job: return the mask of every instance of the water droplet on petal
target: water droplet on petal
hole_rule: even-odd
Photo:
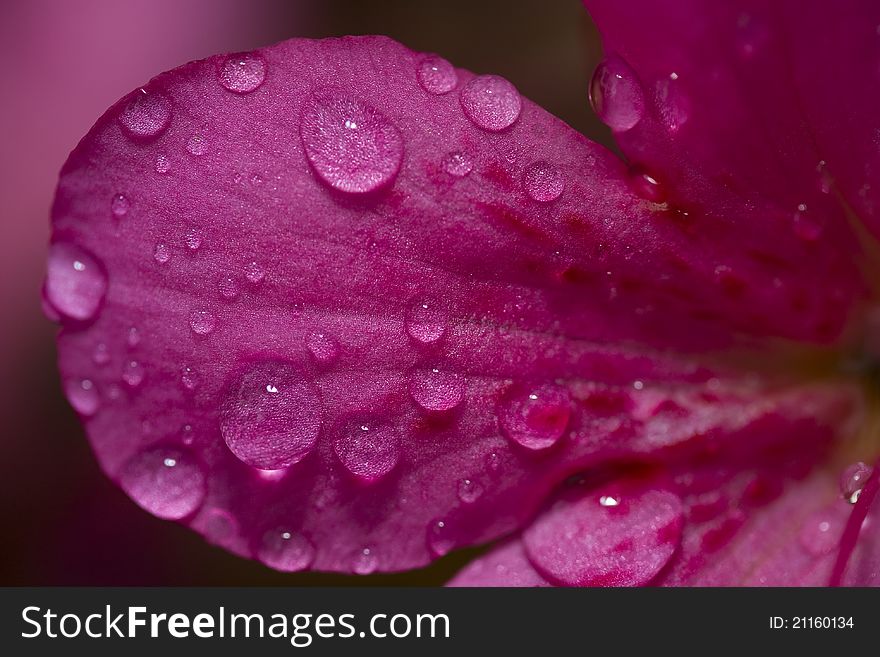
[[[92,359],[95,364],[101,366],[105,365],[109,362],[111,357],[109,347],[104,343],[98,343],[93,350]]]
[[[444,94],[455,88],[458,82],[458,77],[454,67],[447,60],[435,55],[430,55],[423,58],[420,62],[417,69],[417,78],[422,88],[426,91],[433,94]]]
[[[549,448],[558,442],[566,432],[571,414],[571,402],[569,394],[565,388],[551,384],[534,387],[516,387],[502,401],[499,416],[500,425],[503,432],[509,439],[521,446],[531,450],[540,450]]]
[[[409,383],[409,391],[414,401],[423,409],[427,411],[441,412],[455,409],[464,399],[465,381],[463,377],[454,372],[442,371],[436,367],[429,370],[414,370],[410,376]]]
[[[140,333],[136,327],[130,327],[127,332],[126,337],[126,342],[129,347],[133,348],[139,345],[141,341]]]
[[[595,69],[590,85],[590,100],[594,110],[600,119],[614,131],[626,131],[635,126],[641,119],[645,110],[644,96],[641,85],[634,71],[619,57],[611,55]]]
[[[378,568],[378,559],[373,550],[369,547],[365,547],[357,552],[354,557],[352,563],[352,573],[359,575],[368,575],[374,573]]]
[[[181,383],[186,390],[192,391],[197,388],[200,380],[198,375],[190,366],[185,366],[181,372]]]
[[[663,203],[666,199],[666,195],[665,190],[656,178],[638,168],[633,168],[630,172],[629,181],[631,189],[640,197],[653,203]]]
[[[63,317],[78,321],[86,321],[92,319],[97,313],[104,299],[108,284],[107,276],[102,265],[96,258],[80,248],[68,243],[55,243],[50,248],[48,259],[47,277],[44,289],[46,299],[53,309]]]
[[[801,529],[799,537],[801,545],[811,554],[818,557],[834,552],[838,548],[842,527],[838,519],[827,510],[820,510],[808,516]]]
[[[205,474],[202,468],[188,452],[179,448],[153,448],[136,455],[127,462],[120,475],[120,484],[127,494],[140,506],[147,511],[163,519],[178,520],[190,515],[200,507],[206,494],[206,485]]]
[[[465,114],[476,126],[488,131],[501,131],[511,126],[519,117],[522,105],[521,97],[515,86],[505,79],[494,75],[482,75],[471,80],[462,90],[460,96],[460,101]]]
[[[220,294],[226,301],[233,301],[238,297],[240,292],[239,286],[236,280],[231,277],[225,276],[220,279],[218,286]]]
[[[449,553],[455,546],[455,541],[447,521],[442,519],[437,519],[428,524],[427,531],[427,543],[429,551],[436,557],[442,557]]]
[[[92,381],[88,379],[81,380],[72,380],[67,382],[65,386],[65,391],[67,399],[75,411],[84,416],[93,416],[97,411],[100,404],[100,398],[96,387]]]
[[[854,505],[858,500],[862,490],[873,473],[873,467],[862,462],[856,462],[847,467],[841,474],[840,479],[840,490],[843,498]]]
[[[358,479],[366,483],[372,483],[384,477],[397,465],[400,454],[400,439],[398,429],[394,426],[370,417],[364,418],[353,418],[341,423],[335,433],[333,440],[333,449],[338,459],[347,470]]]
[[[461,501],[466,504],[470,504],[475,502],[479,499],[483,492],[483,487],[477,482],[471,479],[462,479],[458,485],[458,496]]]
[[[140,362],[133,360],[129,361],[123,366],[122,379],[129,387],[136,388],[141,384],[144,378],[145,374],[144,368]]]
[[[192,312],[190,316],[190,326],[192,331],[198,335],[206,335],[211,333],[214,329],[216,325],[216,318],[210,311],[204,310],[198,310]]]
[[[561,170],[551,163],[540,161],[534,163],[527,167],[523,175],[523,186],[529,197],[538,202],[550,202],[559,198],[563,191],[565,183]]]
[[[207,143],[203,135],[195,134],[187,142],[186,149],[192,156],[203,156],[207,151]]]
[[[227,56],[218,67],[218,78],[222,86],[229,91],[241,94],[252,92],[259,88],[264,83],[266,72],[266,63],[264,58],[257,53],[251,52],[247,53],[238,53]]]
[[[245,276],[249,282],[255,285],[261,283],[265,277],[265,273],[262,267],[256,262],[251,262],[246,265],[245,270]]]
[[[300,534],[281,528],[266,531],[257,552],[257,557],[263,563],[277,570],[284,572],[297,572],[307,569],[313,561],[315,556],[315,548],[309,540]]]
[[[163,153],[159,153],[156,157],[155,162],[155,169],[157,173],[162,174],[168,173],[171,167],[169,159],[167,155]]]
[[[341,97],[315,98],[303,116],[300,128],[300,136],[309,162],[319,177],[332,188],[345,193],[359,194],[373,192],[390,185],[397,176],[403,158],[404,144],[399,131],[386,117],[373,107],[353,98]]]
[[[447,155],[443,162],[443,169],[451,175],[458,177],[463,177],[470,173],[473,167],[473,163],[470,157],[466,154],[462,152],[452,152]]]
[[[280,361],[263,361],[251,365],[230,387],[221,408],[220,430],[228,447],[242,462],[259,469],[270,470],[285,468],[298,462],[311,452],[315,445],[321,426],[322,409],[318,389],[291,363]]]
[[[501,459],[500,455],[496,452],[491,452],[485,456],[485,468],[487,472],[492,473],[496,473],[500,469],[501,463]]]
[[[190,251],[195,252],[201,247],[202,241],[201,232],[196,228],[189,228],[185,234],[184,239],[186,246]]]
[[[338,356],[339,346],[336,340],[330,334],[314,332],[308,335],[306,339],[306,345],[309,351],[316,362],[322,365],[328,365],[334,362]]]
[[[111,203],[111,212],[115,218],[120,219],[126,215],[130,207],[130,201],[121,193],[113,196]]]
[[[167,245],[163,243],[157,243],[154,248],[153,257],[156,262],[160,264],[166,264],[170,258],[170,251]]]
[[[163,94],[155,92],[148,92],[144,89],[140,89],[131,98],[119,116],[119,121],[125,133],[130,137],[136,140],[147,140],[156,138],[166,130],[171,120],[171,105],[169,101]]]
[[[660,119],[670,133],[677,133],[689,119],[690,111],[690,102],[681,89],[677,76],[661,79],[656,86],[655,101]]]
[[[405,323],[408,334],[412,339],[425,345],[432,344],[440,340],[446,331],[448,322],[447,315],[436,302],[429,300],[420,300],[411,306],[407,313]]]
[[[205,538],[211,543],[215,545],[224,546],[230,545],[232,541],[238,533],[238,523],[234,516],[222,509],[215,508],[209,510],[205,515],[202,525]]]
[[[668,562],[678,548],[683,526],[683,511],[680,499],[671,492],[653,489],[625,493],[601,491],[574,499],[562,500],[539,516],[524,532],[523,541],[530,561],[546,577],[556,583],[567,586],[641,586],[650,581]],[[596,501],[603,496],[620,500],[618,505],[602,505]]]

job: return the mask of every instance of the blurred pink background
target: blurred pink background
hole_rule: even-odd
[[[394,37],[414,49],[438,52],[460,67],[507,76],[526,95],[595,140],[610,144],[610,137],[590,111],[586,93],[589,76],[600,55],[595,31],[577,0],[483,0],[449,0],[439,3],[370,0],[7,0],[0,5],[0,52],[4,66],[4,90],[0,113],[4,157],[0,161],[0,250],[0,298],[4,312],[0,330],[0,399],[3,457],[0,461],[0,585],[135,584],[441,584],[469,555],[453,555],[420,572],[355,579],[318,574],[282,575],[209,546],[193,532],[143,513],[99,472],[79,424],[61,394],[55,368],[54,327],[40,312],[40,290],[49,231],[48,215],[57,175],[67,155],[105,109],[120,97],[162,71],[219,52],[246,50],[289,38],[378,33]]]

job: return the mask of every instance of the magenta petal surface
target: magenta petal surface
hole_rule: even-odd
[[[858,394],[846,388],[751,375],[773,361],[723,363],[721,348],[787,339],[809,344],[836,340],[863,291],[853,259],[853,237],[840,227],[828,228],[829,250],[770,224],[760,212],[742,213],[731,223],[729,195],[709,196],[684,212],[645,192],[645,178],[519,95],[510,80],[454,69],[382,37],[287,42],[253,53],[220,56],[164,73],[111,108],[74,151],[63,170],[53,211],[53,254],[63,254],[61,268],[50,267],[45,296],[62,322],[58,354],[66,392],[81,415],[102,466],[144,509],[187,524],[214,542],[280,570],[365,571],[392,571],[420,566],[457,548],[498,538],[522,528],[542,506],[546,494],[572,473],[613,462],[666,463],[727,449],[742,459],[792,438],[824,444],[859,407]],[[594,581],[596,571],[550,568],[543,571],[560,581]],[[641,582],[663,559],[629,576]],[[644,543],[644,531],[635,548],[665,547],[663,542]],[[102,274],[81,284],[83,271]]]

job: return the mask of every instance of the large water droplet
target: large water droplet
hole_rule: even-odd
[[[190,316],[190,326],[192,331],[198,335],[208,335],[215,329],[216,323],[216,318],[210,311],[204,310],[198,310],[192,312]]]
[[[415,402],[423,409],[427,411],[441,412],[455,409],[464,399],[465,381],[463,377],[456,373],[433,368],[429,370],[416,370],[411,373],[409,381],[409,391]]]
[[[277,570],[284,572],[297,572],[307,569],[313,561],[315,556],[315,548],[309,540],[302,535],[283,528],[278,528],[266,532],[257,551],[257,557],[263,563]]]
[[[442,557],[449,553],[455,546],[456,542],[448,522],[443,519],[437,519],[428,524],[427,531],[427,543],[429,551],[436,557]]]
[[[644,97],[641,85],[634,71],[619,57],[611,55],[596,68],[590,86],[590,100],[595,111],[599,118],[614,131],[626,131],[635,126],[643,116],[645,109]]]
[[[337,342],[333,337],[326,333],[318,332],[311,332],[306,339],[306,345],[310,353],[316,362],[322,365],[328,365],[333,363],[338,356],[339,350],[339,346]]]
[[[352,573],[359,575],[370,575],[378,569],[379,562],[374,550],[368,546],[357,551],[352,561]]]
[[[473,163],[471,158],[465,153],[456,151],[448,154],[443,161],[443,169],[451,175],[458,177],[463,177],[470,173],[473,168]]]
[[[229,546],[238,533],[238,522],[232,514],[222,509],[214,508],[206,512],[202,524],[204,536],[210,543],[221,546]]]
[[[256,468],[271,470],[287,467],[298,462],[311,452],[317,440],[321,425],[321,405],[318,390],[292,363],[281,361],[263,361],[251,365],[230,387],[221,408],[220,430],[228,447],[241,461]]]
[[[441,339],[447,329],[448,319],[443,309],[433,300],[420,300],[412,305],[408,310],[405,323],[408,334],[414,340],[423,344],[432,344]]]
[[[564,190],[564,180],[561,170],[556,166],[548,162],[541,161],[531,164],[523,173],[523,186],[529,197],[538,202],[550,202],[559,198]]]
[[[499,418],[502,431],[512,441],[530,450],[540,450],[549,448],[560,440],[567,430],[571,412],[571,402],[569,394],[565,388],[551,384],[531,387],[517,387],[507,393],[501,403]]]
[[[853,504],[857,502],[862,491],[873,472],[873,467],[863,462],[856,462],[847,467],[841,474],[840,479],[840,491],[845,500]]]
[[[144,89],[140,89],[131,98],[119,116],[119,121],[125,133],[130,137],[137,140],[147,140],[156,138],[164,132],[170,124],[172,112],[170,102],[163,94],[156,92],[148,92]]]
[[[657,83],[656,88],[655,100],[658,114],[662,122],[670,133],[677,133],[690,118],[690,102],[688,98],[680,88],[680,83],[676,74],[672,74],[670,77],[662,79]]]
[[[460,96],[460,101],[465,114],[476,126],[488,131],[501,131],[511,126],[519,117],[522,105],[521,97],[515,86],[504,78],[493,75],[482,75],[471,80],[462,90]]]
[[[84,416],[91,416],[96,413],[100,405],[100,398],[94,382],[88,379],[70,380],[65,385],[65,391],[67,399],[75,411]]]
[[[111,356],[110,351],[106,343],[97,343],[93,351],[92,357],[94,364],[101,366],[105,365],[110,362]]]
[[[301,140],[309,162],[319,177],[332,188],[343,192],[357,194],[373,192],[391,184],[397,176],[402,161],[404,148],[403,140],[397,128],[379,111],[359,100],[346,97],[326,97],[315,99],[304,113],[300,128]]]
[[[646,584],[665,566],[678,548],[683,526],[683,512],[680,499],[671,492],[654,489],[639,491],[598,491],[580,498],[560,501],[542,514],[524,532],[523,541],[530,560],[541,573],[555,583],[568,586],[638,586]],[[604,497],[620,500],[617,505],[603,505],[598,501]]]
[[[366,483],[375,482],[387,475],[398,464],[400,449],[400,437],[396,427],[372,417],[350,419],[341,423],[334,433],[333,444],[334,452],[339,460],[348,471],[358,479]]]
[[[448,61],[438,56],[430,55],[423,58],[420,62],[417,69],[417,77],[420,84],[425,91],[434,94],[444,94],[454,89],[458,82],[458,76],[453,66]]]
[[[221,63],[218,69],[218,78],[222,86],[229,91],[241,94],[252,92],[261,86],[265,80],[266,70],[266,63],[263,57],[257,53],[251,52],[247,53],[238,53],[227,56]]]
[[[126,463],[120,475],[120,484],[127,494],[140,506],[149,512],[163,519],[178,520],[190,515],[199,508],[204,499],[206,491],[205,473],[193,456],[182,448],[152,448],[135,456]]]
[[[187,142],[186,147],[187,152],[194,156],[202,156],[207,152],[208,148],[207,142],[204,136],[200,134],[192,135]]]
[[[78,321],[86,321],[92,319],[97,313],[104,299],[107,290],[108,280],[102,264],[96,258],[80,248],[68,243],[59,242],[52,245],[49,250],[47,276],[44,290],[46,299],[53,309],[63,317]]]
[[[115,218],[120,219],[124,217],[128,213],[130,206],[130,202],[123,194],[119,193],[119,194],[114,195],[111,201],[111,212]]]
[[[483,492],[483,487],[479,482],[468,478],[460,481],[458,485],[458,496],[461,501],[466,504],[470,504],[476,502],[481,496]]]
[[[654,203],[663,203],[666,199],[666,193],[664,188],[655,177],[635,166],[630,172],[629,177],[630,188],[639,196],[644,199]]]

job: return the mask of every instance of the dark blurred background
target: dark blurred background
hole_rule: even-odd
[[[386,34],[416,50],[440,53],[458,67],[506,76],[527,96],[593,139],[610,145],[610,134],[593,116],[587,98],[588,79],[601,54],[596,32],[578,0],[446,0],[439,2],[400,0],[4,0],[0,5],[0,51],[3,63],[3,100],[0,104],[3,156],[0,160],[0,300],[3,313],[0,325],[0,445],[0,585],[232,585],[381,584],[418,585],[443,583],[471,554],[454,554],[419,572],[358,578],[316,574],[283,575],[210,546],[191,530],[157,519],[138,508],[100,473],[78,421],[61,394],[55,366],[54,325],[42,317],[39,300],[49,228],[48,215],[57,175],[68,153],[109,105],[159,72],[215,53],[246,50],[294,37],[320,37],[351,34]]]

